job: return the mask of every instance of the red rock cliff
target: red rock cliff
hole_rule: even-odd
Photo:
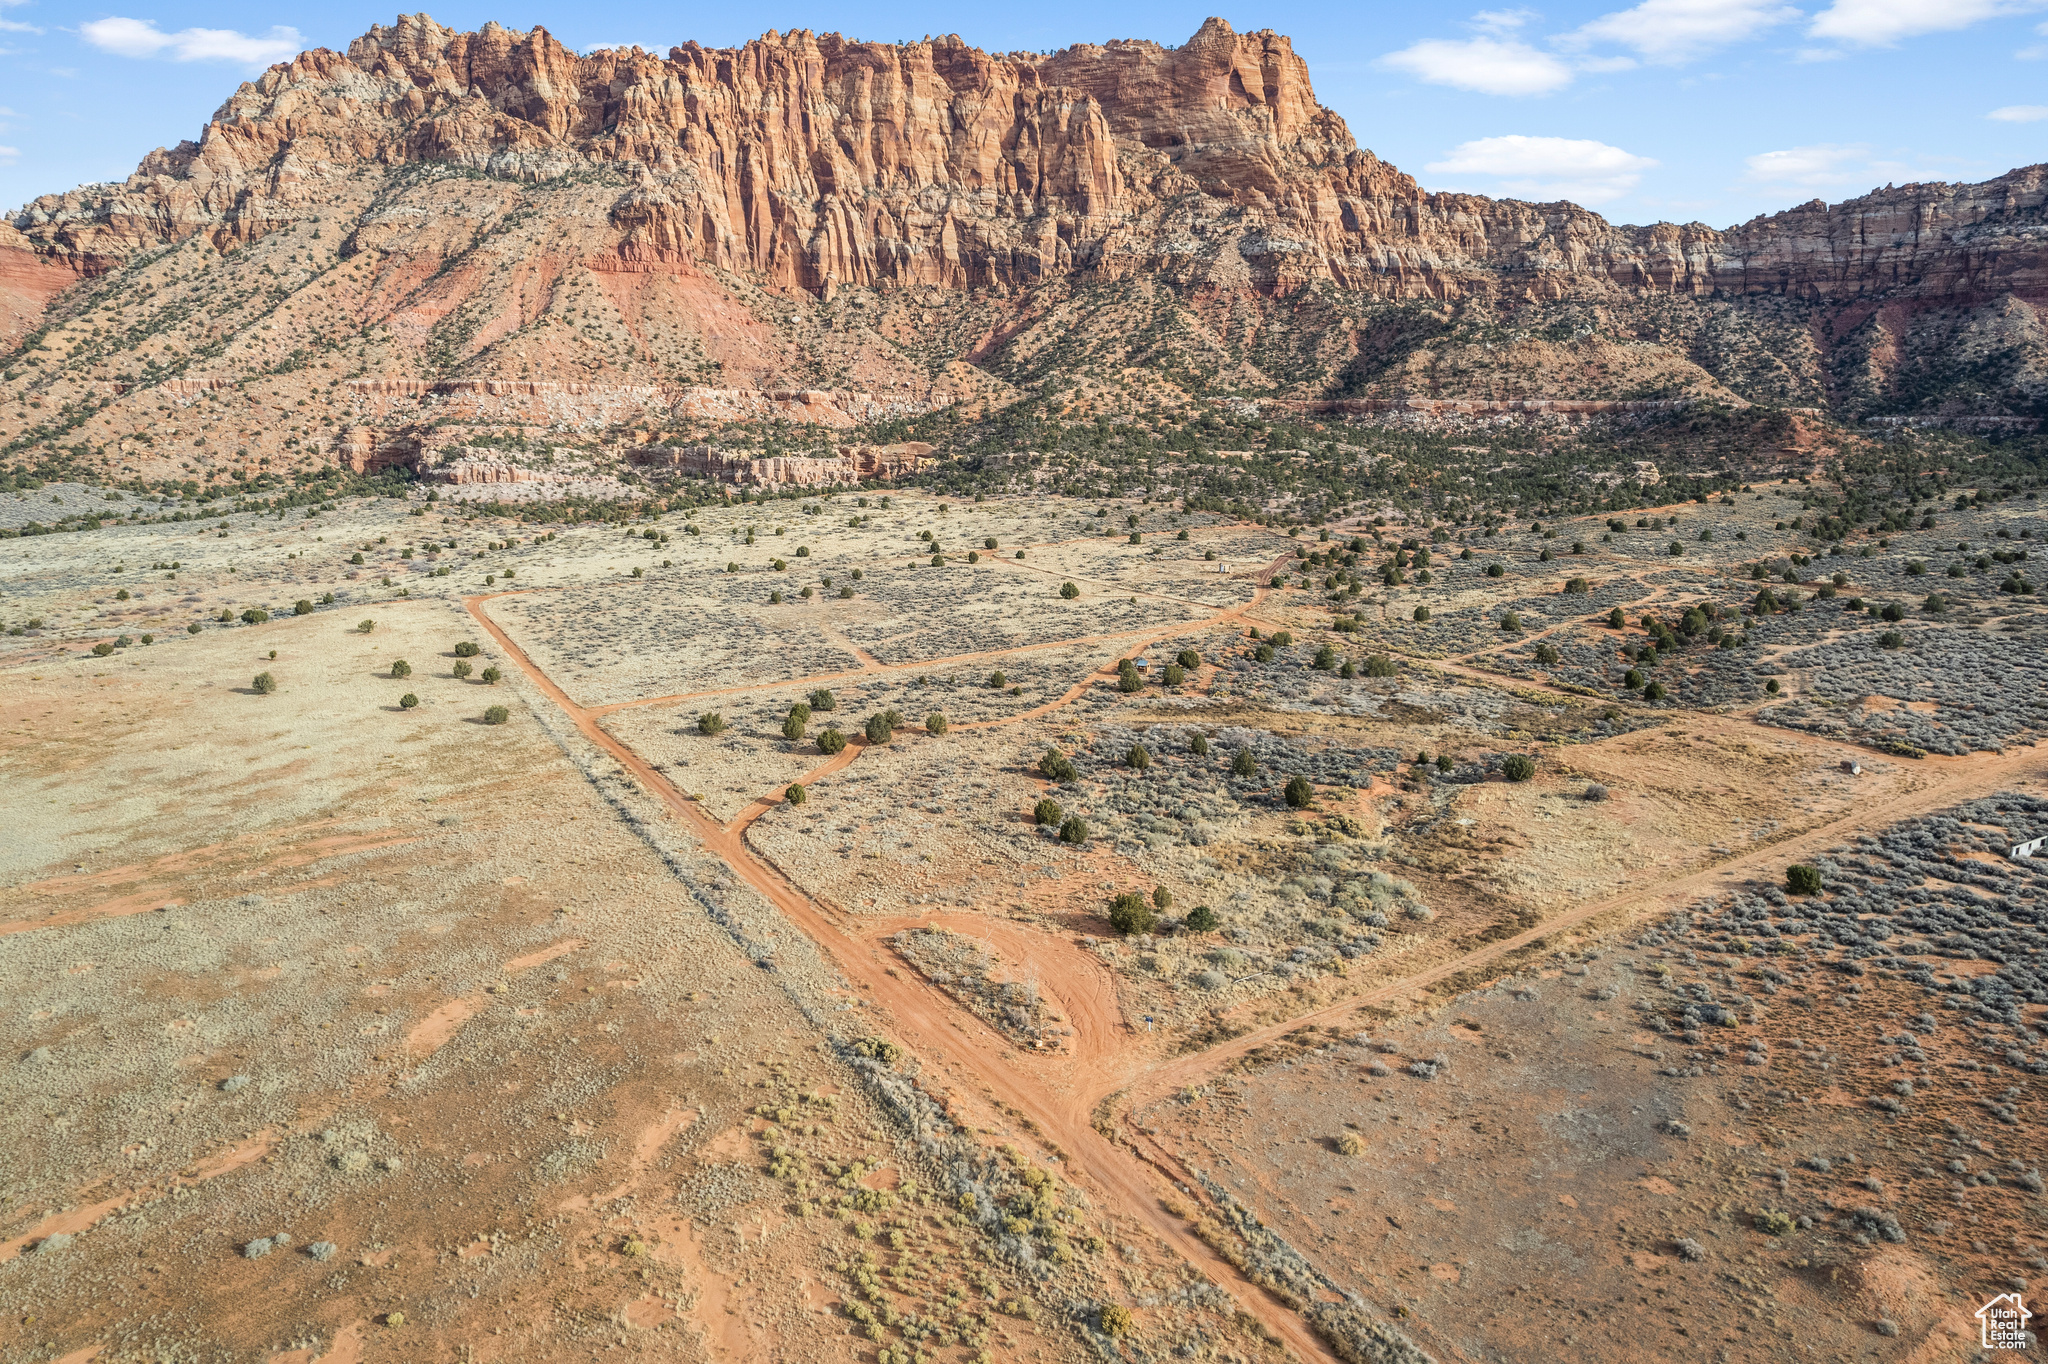
[[[1343,121],[1316,103],[1304,62],[1273,32],[1238,33],[1214,18],[1177,49],[1141,41],[1075,46],[1053,55],[983,53],[950,36],[907,45],[852,42],[833,34],[771,33],[740,48],[571,53],[543,29],[457,33],[419,14],[371,30],[342,53],[312,50],[236,91],[195,142],[152,154],[125,184],[42,197],[11,219],[43,262],[103,260],[200,232],[230,246],[321,206],[337,176],[431,160],[528,181],[604,165],[630,170],[639,182],[609,208],[609,247],[628,260],[692,259],[811,290],[881,281],[1012,288],[1080,267],[1281,289],[1316,278],[1390,297],[1556,298],[1588,286],[1681,293],[1776,292],[1836,300],[1899,290],[1932,297],[2048,290],[2039,223],[2048,194],[2040,165],[1979,185],[1910,185],[1831,207],[1816,203],[1723,232],[1699,224],[1620,227],[1578,207],[1432,193],[1355,145]],[[359,228],[360,245],[379,245],[378,224]]]

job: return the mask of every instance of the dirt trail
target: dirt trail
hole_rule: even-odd
[[[1095,1099],[1117,1087],[1088,1082],[1090,1075],[1119,1074],[1126,1059],[1123,1041],[1132,1031],[1119,1003],[1111,970],[1098,956],[1060,934],[990,915],[933,913],[858,920],[849,926],[876,943],[906,929],[937,928],[984,944],[1015,979],[1028,979],[1055,1001],[1074,1034],[1060,1056],[1063,1063],[1046,1081]],[[926,986],[936,997],[951,998],[934,986]],[[1023,1057],[1040,1055],[1017,1047],[1016,1054]]]
[[[849,978],[889,1010],[900,1039],[961,1078],[1028,1116],[1069,1155],[1073,1169],[1219,1283],[1232,1285],[1256,1315],[1305,1357],[1328,1360],[1332,1356],[1295,1313],[1250,1282],[1159,1206],[1157,1178],[1186,1183],[1169,1154],[1142,1140],[1127,1150],[1095,1131],[1087,1116],[1098,1102],[1125,1089],[1145,1062],[1127,1044],[1128,1031],[1108,968],[1078,945],[1036,928],[981,916],[920,915],[869,922],[830,915],[744,840],[746,828],[780,798],[780,791],[752,802],[731,824],[721,825],[599,723],[620,705],[582,709],[482,610],[490,595],[464,602],[479,623],[589,740],[608,752],[689,826],[701,842],[811,937]],[[1197,1055],[1165,1061],[1144,1072],[1123,1108],[1126,1114],[1172,1090],[1200,1083],[1249,1051],[1304,1026],[1336,1020],[1364,1005],[1398,999],[1609,912],[1655,913],[1687,903],[1754,874],[1886,825],[2048,770],[2048,758],[2028,749],[1994,759],[1928,760],[1926,784],[1804,833],[1663,884],[1583,904],[1523,933],[1441,962],[1387,985],[1251,1033]],[[1012,966],[1039,974],[1075,1031],[1069,1053],[1026,1052],[984,1025],[962,1025],[962,1006],[918,977],[898,973],[877,940],[902,928],[930,924],[984,940]],[[1163,636],[1251,617],[1271,591],[1262,585],[1250,601],[1219,610],[1204,622],[1026,646],[1035,649]],[[1103,679],[1108,664],[1091,671],[1059,698],[1016,716],[956,726],[962,730],[1011,725],[1069,704]],[[1753,720],[1692,713],[1687,722],[1729,731],[1752,731]],[[805,784],[849,765],[866,745],[854,744],[802,778]],[[1429,666],[1492,683],[1498,676],[1457,661],[1431,660]],[[1020,652],[1006,649],[900,666],[920,669]],[[1839,752],[1848,745],[1786,731],[1793,741]],[[804,686],[851,674],[832,674],[763,685]],[[1520,687],[1570,696],[1549,684],[1513,679]],[[624,705],[647,705],[691,699],[683,696]]]
[[[1300,1028],[1334,1021],[1364,1006],[1409,997],[1428,986],[1500,958],[1527,945],[1609,912],[1626,909],[1636,917],[1666,912],[1728,889],[1762,872],[1774,882],[1785,865],[1910,818],[2012,785],[2018,778],[2048,779],[2048,752],[2028,749],[2000,756],[1951,759],[1932,765],[1939,775],[1923,786],[1859,808],[1852,814],[1659,885],[1588,902],[1521,933],[1436,964],[1378,988],[1243,1035],[1195,1055],[1170,1061],[1148,1072],[1131,1091],[1127,1112],[1168,1092],[1204,1081],[1233,1061]]]
[[[1158,1194],[1144,1165],[1089,1124],[1087,1106],[1053,1091],[1021,1065],[1018,1054],[980,1029],[965,1031],[955,1026],[955,1007],[920,984],[893,974],[879,951],[842,931],[813,900],[746,845],[743,835],[720,824],[599,723],[600,716],[577,705],[482,608],[491,596],[465,598],[465,607],[543,694],[558,706],[585,737],[605,751],[677,815],[701,843],[812,938],[842,972],[889,1011],[899,1037],[919,1052],[980,1083],[984,1090],[1027,1116],[1068,1154],[1071,1168],[1218,1284],[1236,1287],[1238,1300],[1304,1358],[1335,1363],[1335,1358],[1299,1317],[1238,1271],[1158,1205]],[[1256,603],[1256,599],[1218,615],[1218,620],[1235,616]]]

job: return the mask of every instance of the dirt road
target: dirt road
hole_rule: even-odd
[[[604,716],[618,710],[734,691],[824,684],[841,673],[591,708],[581,707],[544,673],[484,609],[491,595],[465,600],[473,617],[587,738],[612,756],[681,819],[702,844],[806,933],[873,1002],[886,1008],[900,1039],[944,1073],[1025,1114],[1067,1153],[1073,1173],[1108,1201],[1145,1223],[1307,1359],[1334,1358],[1298,1315],[1246,1278],[1160,1206],[1161,1180],[1189,1183],[1168,1154],[1134,1132],[1129,1148],[1104,1138],[1088,1117],[1104,1098],[1126,1091],[1125,1113],[1176,1090],[1201,1083],[1257,1047],[1306,1025],[1336,1022],[1364,1005],[1401,999],[1606,914],[1657,914],[1760,875],[1775,880],[1784,864],[1895,822],[2005,786],[2048,778],[2048,754],[2025,748],[2003,756],[1925,760],[1933,780],[1848,816],[1677,879],[1577,906],[1511,938],[1494,942],[1323,1009],[1251,1032],[1202,1053],[1153,1063],[1131,1044],[1108,968],[1083,948],[1030,927],[980,916],[927,915],[871,922],[834,917],[746,842],[750,824],[783,797],[785,786],[766,793],[722,825],[601,724]],[[1047,982],[1075,1033],[1068,1047],[1046,1054],[1023,1051],[913,973],[899,973],[879,940],[906,926],[933,924],[987,940],[998,955]],[[1252,599],[1199,622],[1029,646],[1034,649],[1157,638],[1251,620],[1270,590],[1262,584]],[[1056,699],[1017,716],[956,726],[963,731],[1014,724],[1067,705],[1114,675],[1110,658]],[[865,746],[857,741],[800,779],[806,784],[855,762]],[[1734,730],[1754,727],[1747,717],[1689,715],[1689,722]],[[1499,677],[1459,661],[1434,661],[1430,666],[1492,682]],[[1020,651],[1005,648],[942,661],[960,664]],[[1846,752],[1852,746],[1798,734],[1799,741]],[[1556,691],[1543,684],[1514,679],[1531,690]],[[1261,573],[1267,579],[1286,556]]]
[[[722,825],[602,725],[600,713],[578,706],[484,610],[490,596],[466,598],[464,606],[542,693],[565,713],[587,739],[609,754],[679,817],[700,842],[810,937],[846,977],[888,1011],[901,1042],[1031,1119],[1066,1152],[1070,1169],[1100,1197],[1148,1226],[1167,1244],[1232,1295],[1303,1358],[1335,1363],[1335,1357],[1296,1314],[1238,1271],[1160,1206],[1152,1175],[1136,1156],[1106,1139],[1089,1124],[1089,1106],[1053,1090],[1020,1062],[1020,1053],[983,1026],[957,1027],[957,1006],[924,985],[894,973],[874,946],[844,931],[811,899],[747,844],[741,829]],[[1232,619],[1258,602],[1254,600],[1218,613],[1210,625]],[[1070,1017],[1089,1018],[1089,1011],[1077,1009]],[[1183,633],[1190,626],[1150,634]]]

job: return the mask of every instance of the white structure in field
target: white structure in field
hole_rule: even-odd
[[[2014,860],[2030,859],[2048,849],[2048,836],[2043,836],[2015,845],[2011,848],[2009,856]]]

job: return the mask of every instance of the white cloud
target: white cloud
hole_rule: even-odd
[[[11,165],[18,161],[20,154],[19,149],[11,146],[0,146],[0,165]]]
[[[2022,123],[2048,120],[2048,105],[2013,105],[1999,108],[1986,115],[1987,119],[2006,122]]]
[[[37,26],[12,20],[0,19],[0,32],[7,32],[37,34],[41,34],[45,31]]]
[[[1646,62],[1671,65],[1698,57],[1711,50],[1753,37],[1768,29],[1801,17],[1799,10],[1770,0],[1646,0],[1632,8],[1598,17],[1560,40],[1568,46],[1580,46],[1590,42],[1608,42],[1635,50]]]
[[[1497,36],[1505,36],[1516,32],[1533,19],[1540,17],[1536,11],[1527,9],[1481,11],[1473,15],[1466,26],[1477,31]]]
[[[1834,0],[1827,9],[1816,15],[1809,31],[1810,36],[1864,46],[1889,46],[1914,35],[1961,29],[1989,19],[2019,14],[2040,9],[2044,0]]]
[[[79,32],[90,45],[118,55],[141,59],[165,54],[178,61],[220,60],[250,65],[263,65],[290,58],[302,50],[305,42],[294,27],[276,26],[265,36],[249,36],[233,30],[192,28],[166,34],[151,21],[122,17],[112,17],[81,24]]]
[[[1496,95],[1521,96],[1549,94],[1571,83],[1574,74],[1565,63],[1518,40],[1483,36],[1467,40],[1426,40],[1380,58],[1380,64],[1404,72],[1424,82]]]
[[[1806,188],[1822,188],[1854,182],[1867,174],[1867,145],[1816,144],[1756,154],[1746,158],[1749,181]]]
[[[1483,176],[1496,181],[1498,190],[1514,196],[1545,201],[1562,198],[1589,204],[1618,198],[1636,187],[1644,171],[1656,167],[1659,162],[1598,141],[1508,134],[1464,142],[1424,168],[1430,174],[1459,180]]]

